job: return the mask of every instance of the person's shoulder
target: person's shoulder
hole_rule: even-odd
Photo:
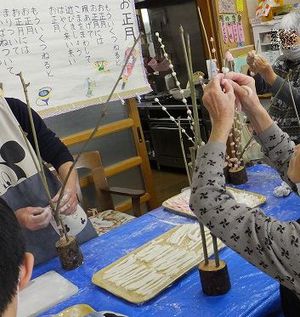
[[[14,98],[5,98],[12,112],[17,119],[23,118],[26,114],[27,112],[27,107],[25,103],[18,99]]]
[[[289,70],[289,65],[288,61],[285,56],[281,55],[276,60],[273,65],[273,68],[275,72],[278,72],[278,75],[282,76],[284,74]]]
[[[14,107],[22,107],[26,106],[25,103],[18,99],[10,97],[6,97],[5,99],[9,105],[9,106]]]
[[[17,111],[19,112],[26,111],[27,107],[25,103],[22,101],[18,99],[9,97],[7,98],[5,98],[12,111]]]
[[[300,66],[300,61],[293,61],[289,60],[283,55],[282,55],[278,57],[273,65],[273,69],[279,71],[283,72],[283,75],[291,70],[292,70],[293,74],[295,72],[299,72]]]

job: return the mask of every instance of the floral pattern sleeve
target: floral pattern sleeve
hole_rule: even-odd
[[[261,144],[265,155],[270,161],[269,163],[277,170],[285,181],[290,182],[287,176],[287,172],[290,160],[295,144],[286,133],[284,133],[275,123],[266,130],[260,134],[256,136],[257,141]]]
[[[201,147],[198,153],[192,187],[192,192],[190,202],[190,206],[192,210],[201,222],[205,225],[228,246],[240,254],[251,263],[277,280],[300,296],[300,225],[296,222],[282,222],[267,216],[258,208],[250,208],[243,204],[238,204],[230,194],[225,190],[225,180],[223,172],[224,161],[226,146],[220,143],[209,143]],[[265,142],[264,146],[273,146],[278,142],[280,143],[272,149],[268,148],[268,153],[271,157],[272,161],[279,163],[280,159],[284,161],[288,159],[287,155],[283,152],[289,148],[289,142],[283,137],[278,139],[276,134],[274,141],[274,145],[270,145]],[[267,137],[268,133],[258,136],[261,138]],[[278,152],[282,146],[282,153]]]

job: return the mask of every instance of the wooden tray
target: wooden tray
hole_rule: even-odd
[[[91,282],[105,289],[115,295],[135,304],[143,303],[151,299],[167,288],[171,284],[198,264],[203,260],[203,255],[200,234],[199,224],[184,224],[176,227],[146,244],[125,256],[103,269],[94,274]],[[121,265],[126,261],[132,260],[137,269],[141,271],[141,273],[136,274],[132,273],[132,279],[137,279],[136,282],[140,282],[142,286],[130,290],[119,283],[119,285],[113,280],[114,276],[108,276],[114,270],[123,276],[132,272],[133,268],[126,268],[122,273]],[[151,285],[153,274],[157,277],[155,274],[159,274],[158,281],[161,284],[156,287],[146,287],[145,279],[148,278]],[[206,229],[207,242],[209,255],[213,254],[213,249],[210,232]],[[158,252],[153,253],[150,252],[147,260],[141,253],[155,247]],[[167,248],[173,253],[168,257],[163,255]],[[179,266],[173,265],[173,261],[178,264],[182,261],[189,261]],[[148,260],[151,255],[155,254],[156,259]],[[171,265],[165,272],[161,267]],[[225,246],[219,241],[218,241],[219,247]],[[180,241],[176,241],[175,236],[180,237]],[[138,274],[143,274],[143,277],[137,277]],[[174,251],[176,258],[178,255],[178,260],[174,259]],[[158,257],[162,257],[159,261]]]
[[[83,304],[79,304],[68,308],[61,312],[57,315],[54,317],[84,317],[93,312],[95,312],[95,310],[91,307],[88,305]]]
[[[175,196],[174,196],[163,202],[162,206],[169,211],[177,214],[187,216],[193,218],[197,218],[194,213],[190,210],[189,205],[190,194],[191,192],[189,188],[183,192]],[[266,197],[260,194],[254,192],[246,191],[230,187],[226,187],[226,190],[232,194],[238,203],[245,203],[249,207],[254,208],[265,203],[266,201]]]

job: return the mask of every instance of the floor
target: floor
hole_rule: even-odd
[[[189,186],[187,177],[183,169],[175,169],[171,168],[161,167],[162,170],[152,169],[154,185],[159,205],[161,205],[163,201],[175,195],[180,193],[182,189]]]

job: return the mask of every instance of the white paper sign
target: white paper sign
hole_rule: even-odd
[[[45,117],[72,110],[79,107],[105,102],[105,101],[118,77],[125,60],[134,42],[134,37],[138,37],[138,30],[133,0],[51,0],[47,1],[33,0],[20,1],[14,0],[1,0],[0,17],[0,80],[4,85],[5,96],[15,97],[24,100],[23,90],[19,78],[14,75],[21,71],[26,81],[30,82],[29,93],[32,107]],[[151,91],[145,75],[140,45],[137,45],[130,59],[113,99],[126,98]]]

